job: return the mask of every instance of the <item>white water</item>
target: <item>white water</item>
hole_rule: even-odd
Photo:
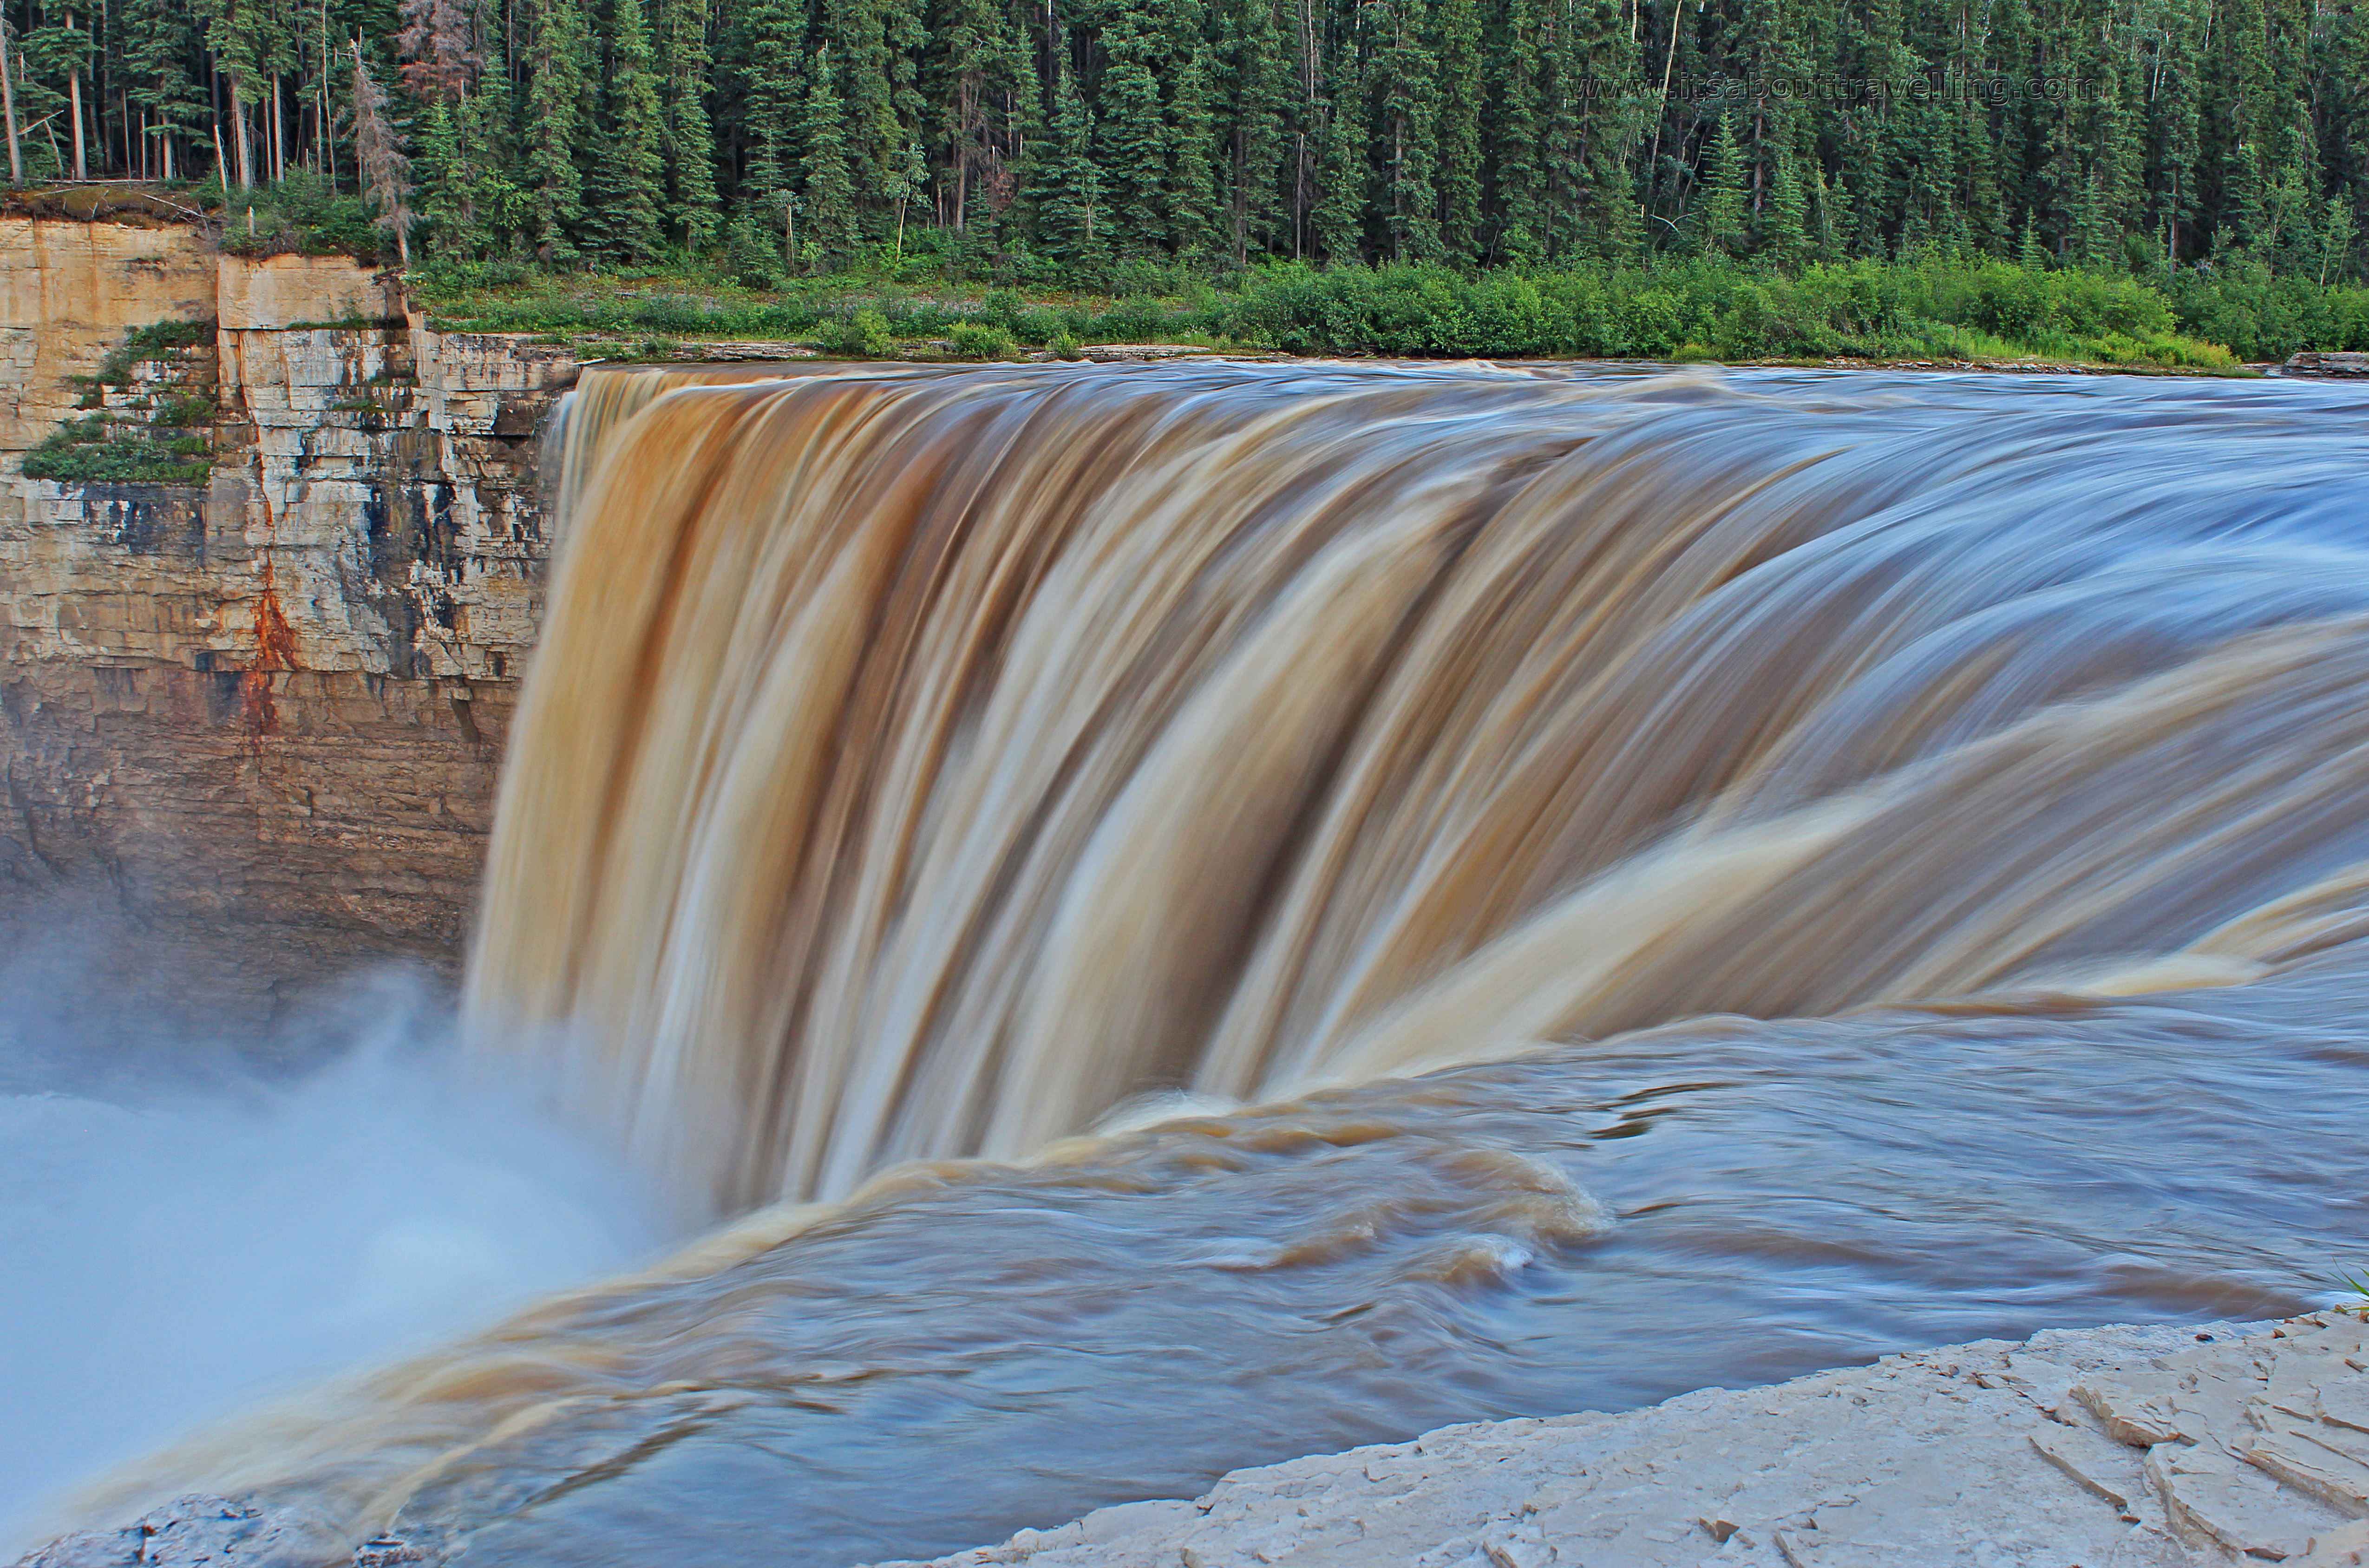
[[[434,1341],[489,1321],[530,1297],[629,1265],[664,1240],[640,1183],[541,1116],[523,1089],[458,1070],[446,1018],[425,985],[398,977],[372,977],[323,1006],[305,1030],[333,1059],[311,1074],[274,1083],[221,1071],[126,1099],[60,1092],[0,1093],[0,1561],[40,1536],[43,1499],[182,1430],[343,1367]],[[61,1040],[22,973],[0,978],[0,1082],[55,1081],[60,1059],[159,1054],[172,1044],[160,1024],[111,1020],[102,1039]],[[202,1042],[190,1054],[222,1059]]]

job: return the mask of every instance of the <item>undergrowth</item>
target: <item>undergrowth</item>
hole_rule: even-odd
[[[411,280],[439,329],[532,334],[551,341],[669,342],[735,338],[790,342],[849,357],[1001,358],[1030,349],[1070,353],[1084,344],[1173,343],[1224,350],[1403,358],[1596,358],[1802,362],[1834,359],[2076,362],[2146,371],[2233,372],[2267,342],[2302,336],[2329,348],[2369,338],[2369,291],[2328,291],[2316,316],[2290,293],[2273,332],[2260,308],[2186,280],[2175,291],[2137,276],[1980,260],[1814,264],[1790,273],[1701,257],[1645,265],[1471,272],[1423,265],[1321,269],[1294,263],[1245,270],[1221,281],[1177,275],[1119,294],[1036,294],[847,276],[794,279],[767,291],[697,267],[551,274],[508,263],[437,263]],[[2240,349],[2195,326],[2204,319],[2233,330]]]

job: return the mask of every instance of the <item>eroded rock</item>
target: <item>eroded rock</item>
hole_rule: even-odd
[[[1101,1517],[940,1559],[929,1568],[1172,1568],[1180,1563],[1287,1563],[1304,1568],[1580,1563],[1591,1568],[2199,1568],[2204,1564],[2281,1562],[2316,1568],[2369,1568],[2369,1521],[2349,1518],[2363,1380],[2364,1333],[2358,1317],[2329,1312],[2259,1332],[2125,1328],[2044,1333],[2023,1345],[1992,1342],[1897,1356],[1760,1391],[1701,1391],[1645,1411],[1451,1427],[1416,1440],[1234,1473],[1195,1502],[1127,1505],[1124,1532],[1104,1533]]]

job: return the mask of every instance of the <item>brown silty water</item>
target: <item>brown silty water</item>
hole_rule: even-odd
[[[1487,1417],[1624,1407],[1936,1343],[2066,1323],[2292,1310],[2363,1250],[2369,907],[2369,402],[2302,385],[1224,364],[713,376],[591,372],[564,430],[564,557],[507,773],[468,1001],[483,1047],[560,1063],[565,1095],[724,1229],[654,1271],[553,1301],[479,1338],[200,1437],[92,1496],[101,1515],[189,1487],[253,1492],[475,1563],[844,1564],[966,1546],[1129,1497],[1190,1495],[1227,1469]]]

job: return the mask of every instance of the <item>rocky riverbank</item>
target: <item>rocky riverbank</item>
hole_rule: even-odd
[[[1238,1471],[1194,1502],[1144,1502],[1105,1509],[1069,1525],[936,1560],[929,1568],[1215,1568],[1284,1562],[1298,1568],[1540,1568],[1547,1563],[1600,1568],[2186,1568],[2272,1561],[2306,1568],[2359,1568],[2369,1551],[2369,1329],[2356,1314],[2329,1312],[2267,1326],[2105,1327],[1913,1353],[1757,1390],[1700,1390],[1642,1411],[1448,1427],[1416,1440]]]

